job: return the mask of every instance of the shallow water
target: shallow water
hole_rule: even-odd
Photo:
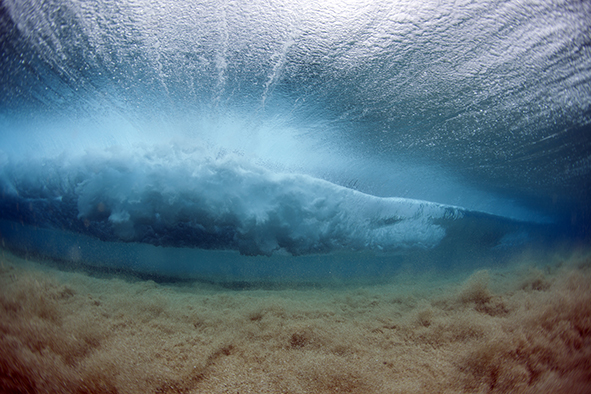
[[[591,6],[586,2],[434,2],[349,0],[340,2],[276,1],[199,2],[6,0],[0,4],[0,226],[1,249],[0,389],[19,392],[570,392],[588,392],[590,384],[589,249],[591,245]]]

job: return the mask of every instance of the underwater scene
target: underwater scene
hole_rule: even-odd
[[[0,393],[591,393],[591,3],[586,1],[284,0],[184,1],[166,0],[0,0]]]

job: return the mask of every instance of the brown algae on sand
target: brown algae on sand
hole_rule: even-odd
[[[232,290],[201,283],[170,285],[121,277],[99,277],[80,272],[61,271],[44,264],[24,260],[4,250],[0,267],[0,386],[3,392],[26,393],[415,393],[495,393],[586,393],[591,391],[591,260],[588,254],[579,253],[566,260],[535,264],[531,261],[508,268],[474,272],[469,278],[449,275],[399,276],[386,285],[314,289]]]

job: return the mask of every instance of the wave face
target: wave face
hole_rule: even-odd
[[[534,4],[513,1],[476,3],[392,1],[298,2],[256,1],[180,3],[176,1],[144,2],[5,0],[0,6],[1,59],[0,90],[0,220],[75,232],[113,242],[144,243],[160,246],[237,250],[246,255],[307,254],[348,251],[396,252],[435,248],[468,239],[496,247],[529,239],[526,233],[540,226],[559,237],[589,240],[591,173],[591,5],[585,2]]]

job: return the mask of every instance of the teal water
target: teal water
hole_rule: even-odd
[[[591,393],[591,195],[591,2],[582,1],[473,1],[353,0],[313,2],[305,0],[178,1],[174,0],[1,0],[0,5],[0,392],[29,393],[430,393]]]
[[[293,2],[202,2],[198,4],[117,2],[4,1],[0,7],[1,54],[0,141],[0,215],[4,247],[63,260],[161,275],[245,278],[380,277],[407,265],[455,267],[470,260],[503,262],[513,253],[567,244],[588,245],[590,232],[591,112],[591,8],[587,3],[527,4],[509,1],[460,5],[455,3],[361,2],[313,4]]]

